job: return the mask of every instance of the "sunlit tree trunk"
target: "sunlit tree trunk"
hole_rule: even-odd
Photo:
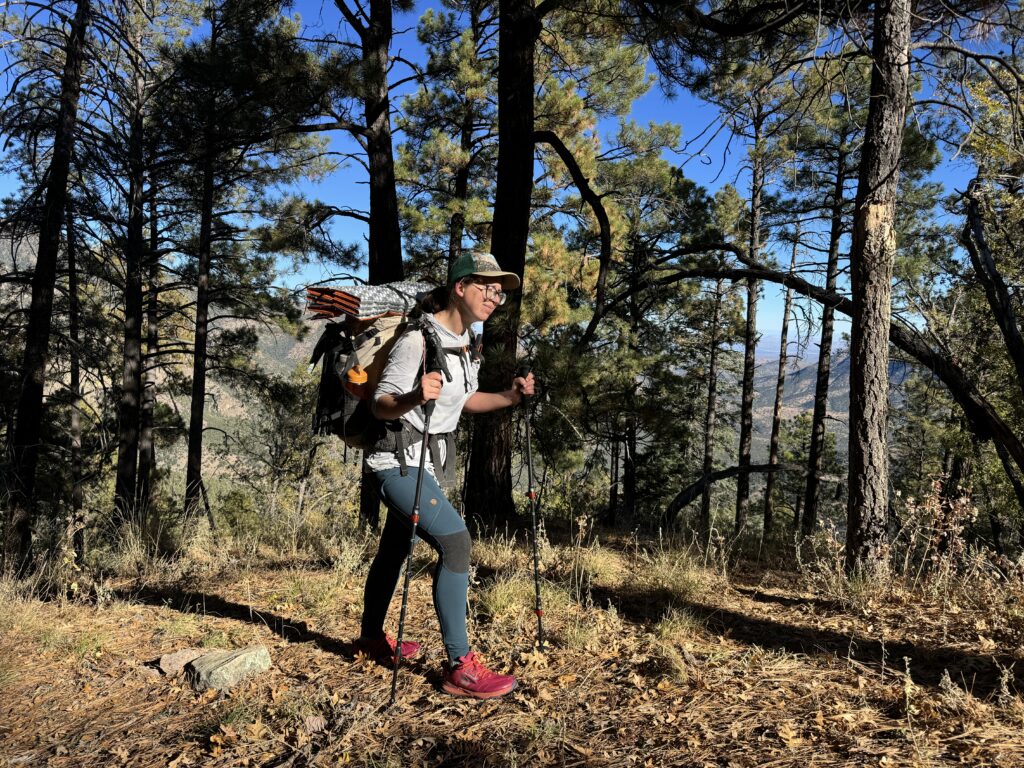
[[[858,182],[851,259],[853,315],[851,346],[848,524],[846,564],[850,572],[868,572],[885,567],[882,559],[889,484],[887,421],[889,387],[888,364],[888,343],[891,313],[891,285],[896,244],[894,222],[900,156],[909,90],[910,0],[886,0],[875,5],[871,97]]]

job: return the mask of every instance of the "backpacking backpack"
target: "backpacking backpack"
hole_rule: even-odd
[[[378,286],[358,286],[343,290],[323,288],[307,288],[310,309],[320,318],[330,318],[313,351],[310,362],[311,368],[321,361],[321,376],[313,422],[314,434],[335,434],[349,447],[364,449],[372,448],[385,433],[386,425],[371,414],[372,397],[387,362],[390,351],[400,336],[411,330],[421,330],[426,340],[428,359],[451,380],[445,361],[446,349],[442,348],[431,325],[420,319],[417,298],[433,287],[427,284],[402,282]],[[471,343],[478,346],[478,339],[473,335]]]

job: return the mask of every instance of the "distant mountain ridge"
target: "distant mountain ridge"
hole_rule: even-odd
[[[287,378],[298,366],[307,364],[324,325],[322,321],[306,321],[308,331],[301,341],[282,331],[261,331],[257,359],[262,369]],[[778,341],[765,343],[763,338],[758,350],[766,353],[774,348],[774,357],[766,355],[757,359],[755,378],[753,456],[755,463],[767,458],[778,366]],[[803,359],[792,357],[787,371],[782,408],[782,419],[788,419],[813,410],[817,370],[817,345],[807,345]],[[850,357],[844,350],[836,350],[833,355],[828,402],[827,430],[836,433],[838,453],[845,456],[847,447],[850,376]],[[912,371],[911,366],[901,361],[891,361],[889,369],[891,390],[899,389]]]

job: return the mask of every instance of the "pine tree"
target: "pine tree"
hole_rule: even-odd
[[[74,6],[73,20],[65,38],[55,43],[62,50],[64,61],[60,78],[59,103],[52,143],[52,157],[47,174],[39,230],[39,244],[32,282],[32,296],[21,371],[23,377],[16,413],[16,423],[11,442],[12,463],[9,472],[10,497],[5,523],[5,537],[2,568],[6,572],[23,573],[31,562],[36,474],[40,449],[44,383],[48,359],[61,232],[65,222],[69,175],[77,130],[78,109],[86,49],[86,35],[90,9],[89,0],[78,0]],[[55,25],[61,15],[51,8]]]

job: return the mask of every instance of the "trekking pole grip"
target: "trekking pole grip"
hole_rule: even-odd
[[[531,373],[532,369],[531,365],[527,362],[523,362],[518,366],[515,376],[518,378],[526,378]],[[522,392],[522,401],[524,405],[530,396]]]

